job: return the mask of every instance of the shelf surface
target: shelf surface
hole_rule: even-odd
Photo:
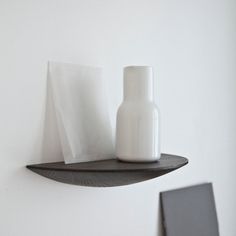
[[[116,159],[112,159],[100,161],[87,162],[71,164],[65,164],[64,162],[44,163],[42,164],[28,165],[27,168],[36,173],[43,176],[54,180],[60,182],[71,184],[84,186],[103,187],[108,187],[126,185],[136,183],[147,180],[155,178],[175,170],[187,164],[189,159],[183,157],[174,155],[166,154],[162,154],[160,159],[156,162],[148,163],[132,163],[122,162]]]

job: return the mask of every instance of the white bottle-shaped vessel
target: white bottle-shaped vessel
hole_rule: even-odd
[[[154,102],[153,91],[153,72],[152,67],[146,66],[129,66],[124,68],[124,100],[117,112],[116,133],[116,155],[120,161],[135,162],[150,162],[157,161],[160,157],[159,122],[159,112],[157,107]]]

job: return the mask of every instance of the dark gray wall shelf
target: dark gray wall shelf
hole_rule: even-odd
[[[36,173],[43,176],[56,181],[71,184],[84,186],[103,187],[108,187],[125,185],[132,184],[151,179],[155,178],[168,173],[177,169],[187,164],[189,159],[183,157],[167,154],[162,154],[160,160],[156,162],[150,163],[132,163],[122,162],[116,159],[112,159],[100,161],[86,162],[82,163],[70,164],[65,164],[64,162],[46,163],[42,164],[28,165],[27,168]]]

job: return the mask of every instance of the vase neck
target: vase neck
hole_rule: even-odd
[[[153,101],[153,74],[152,67],[146,66],[129,66],[124,68],[124,75],[123,73],[124,79],[124,100],[134,101],[137,100],[144,100]]]

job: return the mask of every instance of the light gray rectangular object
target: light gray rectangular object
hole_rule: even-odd
[[[218,222],[217,217],[212,184],[210,183],[203,184],[189,187],[163,192],[161,193],[161,197],[162,215],[165,234],[167,236],[219,236]]]

